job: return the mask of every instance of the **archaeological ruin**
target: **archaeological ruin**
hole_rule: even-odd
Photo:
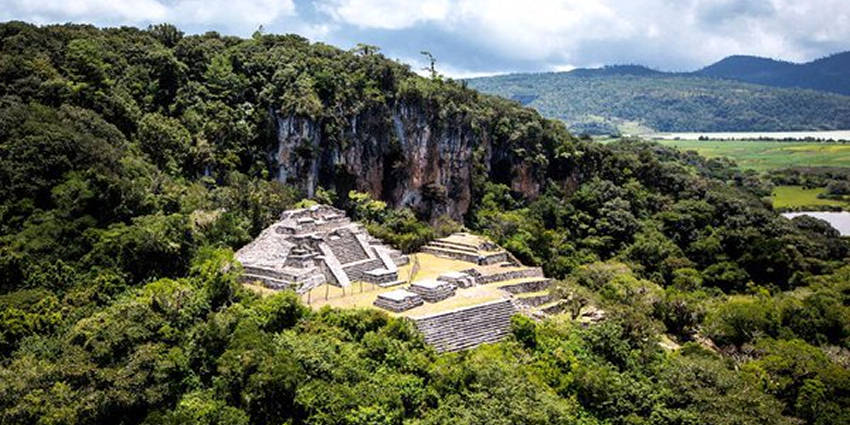
[[[315,307],[326,305],[341,307],[379,308],[393,314],[411,318],[426,340],[439,351],[457,351],[500,340],[509,333],[511,316],[520,313],[536,318],[564,310],[563,300],[555,300],[548,291],[551,282],[538,267],[526,267],[506,251],[486,238],[463,232],[434,240],[409,257],[370,236],[363,226],[348,219],[341,210],[325,205],[283,212],[279,221],[262,232],[255,240],[238,251],[236,256],[243,266],[242,282],[275,290],[290,289],[303,296],[304,301]],[[330,288],[336,288],[333,296],[329,296]]]

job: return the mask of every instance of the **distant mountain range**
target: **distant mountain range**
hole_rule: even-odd
[[[768,131],[850,129],[850,51],[803,64],[799,64],[749,56],[731,56],[695,72],[681,73],[662,72],[638,65],[622,65],[555,73],[515,74],[469,79],[469,86],[484,92],[510,98],[537,109],[544,115],[566,121],[574,133],[604,134],[620,132],[635,133],[658,131]]]
[[[692,74],[696,75],[727,79],[778,87],[790,87],[805,88],[841,94],[850,95],[850,52],[843,52],[807,63],[800,64],[750,56],[731,56]]]

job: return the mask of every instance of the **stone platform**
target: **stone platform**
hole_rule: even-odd
[[[452,284],[444,281],[436,280],[426,280],[412,283],[409,288],[410,291],[419,294],[422,298],[424,300],[432,303],[441,301],[455,295],[455,286]]]
[[[446,237],[437,239],[427,244],[421,248],[421,251],[442,257],[455,259],[469,262],[480,265],[496,264],[509,261],[510,259],[506,251],[485,238],[467,233],[456,233]]]
[[[398,289],[392,291],[379,294],[374,302],[374,305],[387,310],[398,312],[409,310],[423,304],[423,299],[419,294],[403,289]]]

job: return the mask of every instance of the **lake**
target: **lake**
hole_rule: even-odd
[[[830,225],[839,231],[842,236],[850,236],[850,212],[843,211],[845,212],[795,212],[783,213],[782,215],[788,219],[801,215],[806,215],[827,221]]]
[[[748,140],[763,138],[782,139],[796,139],[801,140],[809,138],[828,140],[843,140],[850,141],[850,130],[836,130],[834,131],[797,131],[775,132],[687,132],[665,133],[658,133],[643,135],[648,138],[673,140],[678,138],[684,140],[695,140],[702,136],[715,140],[719,139]]]

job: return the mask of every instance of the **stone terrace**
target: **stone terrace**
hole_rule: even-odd
[[[447,237],[435,240],[422,247],[421,251],[435,255],[448,258],[452,258],[480,265],[498,264],[509,261],[509,257],[506,251],[502,249],[497,245],[484,238],[467,233],[456,233]]]

